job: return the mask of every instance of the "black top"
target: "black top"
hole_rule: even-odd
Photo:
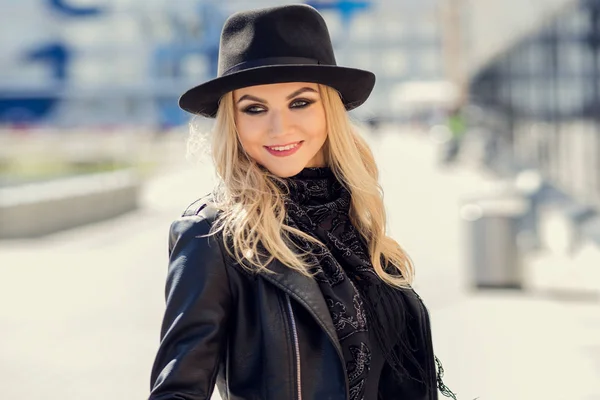
[[[318,263],[316,279],[328,305],[343,352],[350,386],[350,400],[377,400],[379,379],[385,360],[371,329],[364,306],[364,297],[357,288],[361,273],[365,271],[373,272],[368,250],[349,218],[350,194],[337,180],[329,168],[306,168],[297,175],[287,179],[290,192],[287,198],[286,210],[289,217],[287,223],[317,238],[326,245],[329,252],[320,255],[314,260]],[[297,243],[300,247],[315,250],[310,242],[298,238]]]

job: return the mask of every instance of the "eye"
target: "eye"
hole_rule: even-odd
[[[242,111],[243,112],[250,115],[254,115],[259,114],[265,111],[264,107],[257,105],[251,105],[249,106],[244,108]]]
[[[296,99],[298,100],[294,100],[290,105],[290,108],[303,108],[307,107],[311,104],[315,102],[314,101],[306,99]]]

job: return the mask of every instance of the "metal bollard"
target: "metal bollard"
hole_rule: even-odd
[[[472,281],[471,284],[477,289],[523,289],[523,269],[519,238],[520,229],[523,217],[528,212],[529,204],[525,198],[512,195],[503,197],[473,200],[463,206],[460,213],[466,224],[467,254],[467,262]]]

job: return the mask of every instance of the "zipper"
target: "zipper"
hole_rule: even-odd
[[[341,348],[337,339],[330,335],[328,331],[324,328],[322,328],[334,346],[338,354],[338,358],[340,362],[343,372],[345,384],[345,399],[350,400],[349,381],[348,376],[345,369],[344,360]],[[280,286],[286,294],[287,300],[289,305],[290,300],[290,296],[294,297],[296,301],[302,303],[300,298],[297,298],[293,292],[288,292],[286,288]],[[319,319],[310,308],[306,308],[316,321],[320,321]]]
[[[295,353],[296,369],[297,391],[298,396],[297,399],[302,400],[301,377],[301,367],[300,352],[298,336],[296,324],[291,303],[289,295],[286,292],[286,300],[291,324],[293,340],[294,349]]]
[[[343,355],[341,348],[338,341],[336,337],[333,337],[320,321],[320,319],[313,311],[310,307],[305,307],[306,309],[317,322],[321,325],[322,329],[328,337],[337,352],[341,367],[344,372],[343,374],[345,383],[345,399],[350,399],[350,395],[348,375],[345,371],[345,367]],[[271,279],[268,273],[265,278],[285,293],[289,304],[290,297],[294,297],[294,298],[298,303],[303,304],[303,302],[301,298],[293,292],[288,289],[285,285],[283,285],[275,279]]]

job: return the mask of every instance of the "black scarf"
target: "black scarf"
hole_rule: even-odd
[[[302,251],[311,251],[318,256],[309,257],[308,262],[315,265],[313,272],[328,305],[343,352],[350,385],[351,400],[363,399],[365,382],[368,377],[372,346],[379,346],[386,360],[393,370],[396,378],[400,380],[407,378],[425,382],[425,374],[414,356],[416,349],[416,336],[410,330],[412,316],[406,310],[403,291],[392,287],[381,280],[374,271],[364,239],[350,221],[349,214],[351,196],[349,191],[338,181],[330,168],[305,168],[298,175],[285,179],[290,194],[285,196],[286,224],[318,239],[326,246],[326,250],[299,237],[293,237],[294,244]],[[376,343],[370,343],[369,332],[376,338]]]

